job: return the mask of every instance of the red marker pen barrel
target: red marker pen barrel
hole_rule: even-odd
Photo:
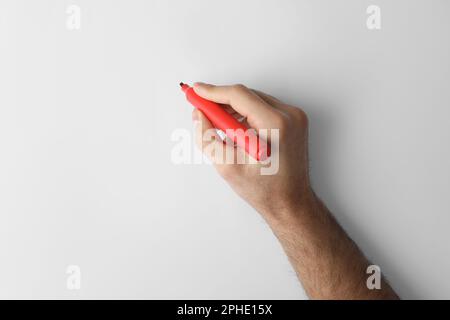
[[[236,119],[216,103],[205,99],[196,94],[193,88],[186,84],[180,83],[182,90],[186,94],[186,98],[192,105],[203,113],[216,128],[222,131],[238,146],[246,151],[250,156],[259,161],[265,161],[270,155],[270,148],[266,141],[259,138],[253,130],[250,130],[243,124]]]

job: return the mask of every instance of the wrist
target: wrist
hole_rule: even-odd
[[[288,226],[312,216],[319,210],[320,205],[319,201],[312,188],[308,187],[307,188],[286,200],[287,199],[282,200],[280,204],[272,206],[263,212],[263,215],[265,219],[271,227]]]

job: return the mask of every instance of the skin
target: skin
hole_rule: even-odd
[[[213,131],[213,127],[206,117],[198,110],[193,111],[192,118],[196,125],[196,144],[210,158],[218,172],[228,183],[234,191],[260,213],[279,240],[307,294],[312,299],[399,299],[396,294],[385,280],[381,280],[381,289],[371,290],[367,288],[366,281],[369,275],[365,272],[370,264],[356,245],[339,225],[330,212],[314,192],[310,184],[308,156],[308,117],[300,108],[288,105],[273,97],[261,92],[249,89],[243,85],[217,86],[197,82],[193,87],[197,94],[204,98],[221,104],[231,113],[236,116],[241,115],[245,117],[248,126],[255,129],[279,129],[279,171],[273,175],[260,175],[261,163],[224,164],[213,149],[222,148],[223,153],[234,151],[236,156],[248,157],[244,151],[231,144],[222,142],[218,136],[212,137],[206,133]],[[270,142],[270,134],[266,139]]]

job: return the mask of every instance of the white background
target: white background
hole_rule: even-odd
[[[372,261],[379,266],[402,298],[450,298],[450,282],[446,273],[450,270],[450,148],[450,62],[450,6],[448,1],[322,1],[272,0],[112,1],[100,0],[36,1],[0,0],[0,298],[248,298],[301,299],[306,297],[276,239],[260,217],[230,190],[209,165],[174,165],[170,158],[172,132],[178,128],[191,129],[191,109],[179,90],[178,82],[244,83],[302,107],[311,119],[311,162],[313,186],[345,228]],[[382,30],[370,32],[366,26],[366,9],[372,3],[382,7]],[[66,28],[66,7],[74,3],[82,9],[81,30],[71,31]],[[66,289],[67,265],[79,265],[82,273],[81,291]]]

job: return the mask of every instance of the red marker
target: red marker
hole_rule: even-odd
[[[186,84],[180,83],[181,88],[186,95],[187,100],[196,108],[204,114],[216,128],[222,131],[238,146],[245,150],[250,156],[259,161],[263,161],[270,157],[270,147],[264,140],[259,138],[253,130],[250,130],[243,124],[236,119],[216,103],[205,99],[196,94],[193,88]]]

